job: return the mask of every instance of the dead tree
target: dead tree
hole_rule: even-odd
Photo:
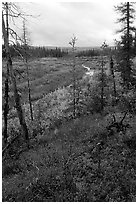
[[[4,105],[4,115],[3,113],[4,117],[4,141],[5,145],[7,143],[8,133],[7,134],[8,130],[8,126],[7,128],[8,124],[8,120],[9,104],[9,65],[7,60],[7,70],[5,82],[5,95],[4,100],[5,98]],[[5,4],[6,10],[6,22],[7,32],[5,33],[6,35],[7,41],[9,41],[9,36],[8,29],[9,25],[8,20],[8,5],[7,3]]]
[[[101,111],[103,111],[105,102],[104,101],[104,93],[105,79],[104,66],[106,62],[104,60],[104,55],[103,57],[104,53],[104,50],[109,46],[105,43],[107,42],[104,42],[101,47],[102,49],[102,53],[101,68]]]
[[[113,130],[115,127],[116,131],[117,132],[121,132],[122,131],[124,133],[127,131],[125,130],[131,126],[128,124],[123,124],[123,122],[128,112],[127,110],[124,115],[120,121],[116,121],[115,115],[113,115],[113,119],[112,123],[108,126],[105,128],[109,131],[109,135],[111,132],[113,135]]]
[[[23,112],[20,99],[20,95],[19,95],[16,83],[16,80],[13,69],[12,60],[10,53],[9,44],[9,39],[7,37],[7,31],[9,35],[9,28],[8,30],[5,26],[4,15],[2,12],[2,30],[4,41],[4,45],[6,50],[6,54],[7,62],[8,66],[11,79],[13,87],[14,96],[15,104],[17,111],[17,112],[22,130],[28,146],[29,146],[29,137],[28,130],[23,113]],[[8,3],[6,3],[6,10],[8,10]],[[9,17],[6,11],[6,20]]]
[[[111,55],[110,61],[110,65],[111,73],[113,80],[114,92],[114,94],[115,100],[117,95],[116,88],[115,78],[114,69],[114,65],[112,56]]]
[[[76,38],[74,35],[69,43],[72,47],[73,57],[73,66],[72,64],[73,68],[73,116],[75,119],[76,115],[76,73],[75,66],[76,68],[75,55],[75,46],[77,38]]]
[[[102,57],[102,63],[101,68],[102,66],[101,73],[101,111],[103,111],[104,107],[104,62]]]
[[[23,22],[23,42],[24,52],[25,64],[27,73],[27,77],[28,91],[28,97],[29,101],[30,111],[31,120],[33,121],[33,111],[32,104],[31,95],[30,82],[29,73],[28,58],[28,52],[27,54],[28,47],[27,36],[27,32],[25,23],[25,19]]]

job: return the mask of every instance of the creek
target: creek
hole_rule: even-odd
[[[82,64],[82,68],[83,67],[88,70],[87,71],[85,74],[91,76],[93,76],[94,72],[95,71],[90,68]]]

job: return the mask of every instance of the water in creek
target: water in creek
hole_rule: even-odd
[[[95,71],[86,66],[82,64],[82,66],[88,70],[85,74],[91,76],[93,76],[94,72]]]

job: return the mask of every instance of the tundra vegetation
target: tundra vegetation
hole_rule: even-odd
[[[3,116],[2,118],[3,125],[2,175],[3,179],[2,186],[2,199],[6,202],[107,202],[134,202],[136,198],[136,88],[135,84],[136,80],[135,72],[136,68],[136,41],[135,28],[131,25],[134,18],[135,11],[133,3],[126,2],[119,5],[116,9],[122,15],[118,22],[122,24],[121,36],[121,40],[115,43],[115,47],[111,47],[104,42],[98,49],[88,49],[79,51],[76,49],[77,39],[74,35],[69,43],[72,47],[67,49],[55,48],[49,49],[45,47],[34,47],[29,45],[24,15],[20,13],[15,3],[3,3],[2,24],[2,29],[4,42],[2,52],[3,59],[2,64],[2,100]],[[10,28],[9,18],[19,17],[21,16],[23,20],[23,36],[19,37],[17,33]],[[91,68],[87,72],[85,67]],[[12,37],[13,41],[9,41]]]

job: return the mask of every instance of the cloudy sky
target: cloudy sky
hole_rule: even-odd
[[[80,2],[59,2],[47,1],[44,3],[38,1],[30,3],[18,3],[21,9],[27,14],[33,15],[33,17],[27,17],[28,21],[27,20],[27,25],[30,35],[32,45],[57,46],[66,46],[70,45],[68,43],[71,38],[73,34],[78,38],[77,42],[77,46],[100,46],[105,39],[109,45],[113,45],[115,37],[117,39],[116,31],[119,25],[115,23],[118,16],[114,10],[114,5],[118,5],[114,1],[102,1]],[[23,27],[17,24],[19,28]]]

